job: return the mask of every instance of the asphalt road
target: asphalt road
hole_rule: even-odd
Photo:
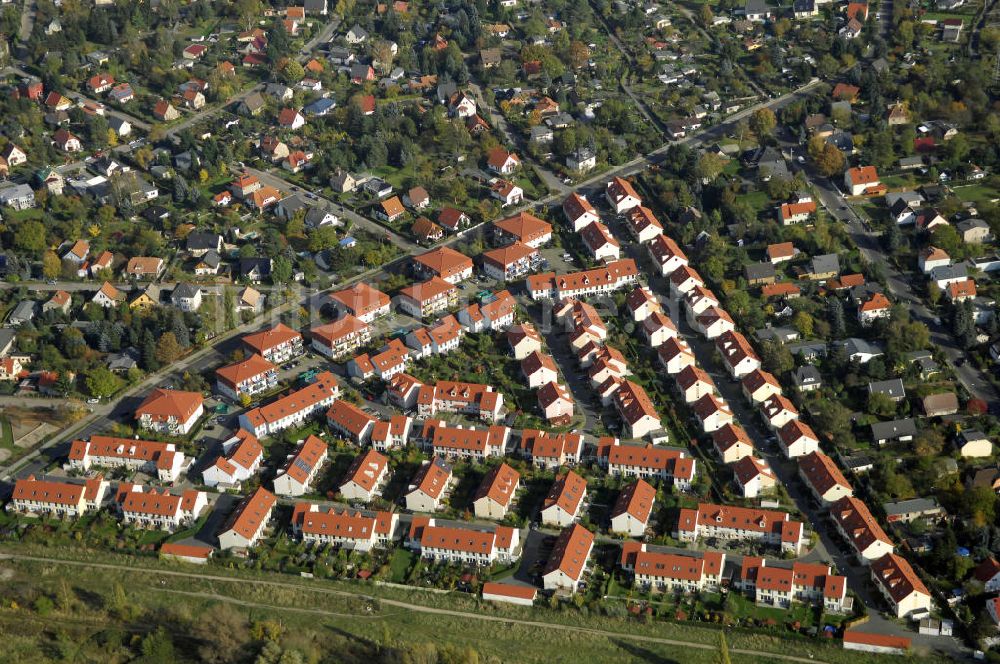
[[[822,177],[809,164],[803,165],[793,162],[793,169],[801,171],[812,184],[820,203],[833,218],[843,223],[851,239],[858,247],[864,259],[870,264],[877,264],[886,278],[888,290],[895,301],[907,304],[912,319],[924,323],[930,331],[930,342],[941,350],[959,381],[970,394],[985,401],[991,409],[1000,409],[1000,396],[982,373],[969,362],[957,363],[967,356],[944,322],[940,324],[936,322],[937,317],[913,291],[911,284],[915,276],[901,273],[890,261],[877,236],[867,230],[859,217],[841,191],[830,179]],[[786,150],[794,144],[785,139],[782,146]]]

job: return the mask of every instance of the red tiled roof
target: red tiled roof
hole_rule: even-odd
[[[135,414],[137,418],[147,415],[157,422],[162,422],[174,418],[180,422],[185,422],[203,405],[203,398],[200,393],[175,390],[166,390],[156,387],[136,409]]]
[[[571,579],[579,581],[594,543],[594,535],[579,524],[573,524],[564,529],[557,539],[547,564],[544,570],[544,575],[558,570]]]

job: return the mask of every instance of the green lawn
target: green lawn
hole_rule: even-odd
[[[773,620],[779,625],[784,625],[788,623],[798,621],[804,627],[809,627],[816,623],[816,611],[813,607],[800,603],[793,603],[790,609],[771,608],[757,605],[746,597],[738,593],[730,593],[726,607],[726,612],[739,619]],[[706,603],[706,608],[711,608],[710,603]]]
[[[390,580],[395,583],[404,583],[407,579],[410,570],[416,557],[415,553],[406,549],[398,548],[393,553],[390,559],[389,564],[391,572],[391,576]]]
[[[964,201],[973,201],[980,204],[1000,198],[1000,193],[995,188],[981,184],[964,186],[957,186],[953,187],[953,191],[958,197]]]
[[[13,444],[14,446],[12,427],[8,419],[4,418],[0,420],[0,447],[13,448]]]

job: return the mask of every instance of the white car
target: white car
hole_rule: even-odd
[[[89,404],[96,404],[100,403],[100,399],[98,398],[91,398],[87,400],[88,405]]]

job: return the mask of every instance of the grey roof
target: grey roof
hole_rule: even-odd
[[[17,199],[24,198],[33,197],[34,193],[30,186],[26,184],[11,184],[0,189],[0,202],[6,202]]]
[[[353,63],[350,68],[350,75],[352,79],[357,78],[364,79],[367,77],[370,65],[366,64],[358,63]]]
[[[0,349],[3,349],[13,342],[16,337],[16,331],[10,328],[0,328]]]
[[[825,356],[828,350],[826,342],[820,341],[801,341],[790,344],[786,346],[792,354],[797,354],[804,358],[809,359],[821,356]]]
[[[846,152],[853,152],[855,147],[853,135],[847,132],[841,131],[836,131],[826,138],[826,143],[833,145],[839,149]]]
[[[757,329],[753,334],[759,341],[774,341],[780,343],[784,343],[798,339],[800,335],[794,328],[782,326]]]
[[[832,272],[840,273],[839,257],[835,254],[823,254],[825,255],[815,256],[812,260],[812,274],[818,274]]]
[[[899,159],[899,167],[917,166],[923,165],[923,157],[918,155],[910,156],[903,157]]]
[[[288,95],[288,93],[292,92],[291,88],[282,84],[276,83],[268,83],[265,88],[265,94],[281,99]]]
[[[213,268],[218,267],[221,262],[221,257],[214,249],[210,249],[201,257],[200,261]]]
[[[216,233],[192,232],[186,237],[186,248],[188,251],[209,250],[209,249],[217,251],[221,243],[222,239],[221,235]]]
[[[924,201],[924,197],[917,191],[906,191],[902,192],[893,192],[886,194],[885,198],[887,205],[891,206],[894,205],[897,200],[902,200],[911,205],[918,205]]]
[[[776,272],[773,264],[769,263],[756,263],[745,266],[745,272],[747,280],[754,280],[770,278],[775,276]]]
[[[984,229],[990,229],[989,225],[981,219],[975,218],[964,220],[955,225],[960,232],[965,232],[965,231],[979,228]]]
[[[119,353],[111,355],[107,358],[107,364],[109,370],[116,371],[126,371],[137,366],[140,355],[139,351],[132,346]]]
[[[822,384],[822,378],[818,369],[810,363],[797,368],[792,374],[792,380],[795,385],[799,387],[807,387]]]
[[[30,300],[26,300],[19,302],[9,316],[9,320],[13,323],[18,323],[32,320],[35,316],[37,302]]]
[[[262,108],[264,104],[264,99],[260,92],[255,91],[246,96],[242,103],[245,107],[251,110],[256,110]]]
[[[765,0],[746,0],[745,7],[745,13],[749,15],[750,14],[763,13],[768,11],[768,6]]]
[[[950,279],[965,279],[968,275],[967,267],[963,262],[945,266],[939,266],[932,269],[930,273],[930,278],[935,281]]]
[[[893,398],[901,398],[905,397],[905,386],[900,378],[871,382],[868,387],[869,393],[877,393],[884,394]]]
[[[438,101],[443,103],[449,100],[451,96],[457,92],[458,88],[456,83],[452,81],[445,81],[438,84],[436,91],[436,94]]]
[[[294,194],[292,195],[280,200],[278,204],[282,209],[286,215],[290,216],[299,210],[307,210],[310,206],[306,198],[300,194]]]
[[[171,300],[188,299],[195,298],[200,291],[200,288],[190,283],[179,283],[174,289],[171,294]]]
[[[883,508],[888,516],[901,515],[917,512],[930,512],[940,510],[940,506],[935,498],[917,498],[896,502],[884,503]]]
[[[985,433],[977,429],[972,429],[968,430],[963,430],[960,435],[965,442],[983,440],[989,440]],[[4,346],[2,342],[0,342],[0,347]]]
[[[266,277],[270,275],[271,269],[271,259],[264,257],[245,257],[239,259],[238,267],[240,275],[247,276],[256,271],[262,277]]]
[[[889,421],[887,422],[877,422],[872,424],[871,428],[873,439],[877,441],[882,440],[889,440],[906,436],[913,436],[917,434],[917,429],[915,420],[908,418],[906,419]]]
[[[329,215],[335,216],[330,210],[316,206],[313,206],[308,209],[304,218],[304,221],[306,225],[311,227],[319,224]]]
[[[863,339],[857,338],[850,338],[842,342],[843,346],[849,357],[852,357],[857,354],[877,356],[884,354],[884,350],[879,343],[870,343]]]

